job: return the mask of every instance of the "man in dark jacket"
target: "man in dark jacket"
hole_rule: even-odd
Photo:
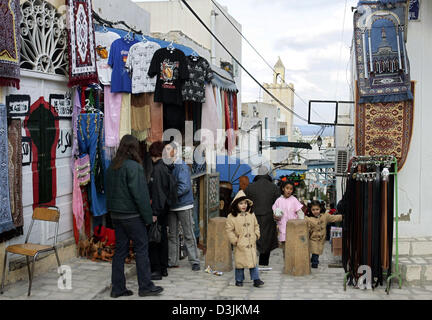
[[[268,266],[269,262],[270,252],[274,249],[278,248],[277,231],[277,226],[274,220],[272,207],[277,198],[281,195],[280,190],[272,181],[271,177],[268,174],[256,176],[253,183],[248,186],[245,191],[246,195],[254,204],[254,211],[260,228],[261,236],[257,243],[257,248],[260,254],[259,259],[259,265]]]
[[[169,170],[162,158],[164,146],[163,142],[158,141],[153,143],[150,147],[149,152],[153,162],[153,169],[150,180],[149,187],[153,213],[153,222],[157,221],[161,227],[161,239],[160,243],[150,242],[149,248],[149,252],[152,274],[152,280],[161,280],[163,276],[168,276],[167,267],[168,269],[168,249],[167,226],[167,218],[169,210],[170,200],[170,175]]]
[[[168,221],[169,231],[168,235],[169,251],[168,263],[170,267],[177,267],[179,259],[179,232],[178,227],[180,222],[182,227],[184,240],[186,247],[189,261],[193,271],[200,271],[200,263],[196,239],[194,233],[194,229],[193,212],[194,202],[191,179],[190,169],[184,161],[179,157],[179,146],[174,142],[165,146],[165,151],[173,163],[169,167],[177,185],[177,202],[170,207],[170,211],[168,215]]]

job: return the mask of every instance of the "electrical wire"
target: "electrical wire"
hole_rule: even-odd
[[[234,28],[240,35],[249,45],[265,63],[276,75],[276,80],[279,76],[283,84],[286,84],[285,79],[283,79],[281,75],[275,71],[275,70],[270,64],[258,51],[243,34],[219,6],[214,0],[210,0],[215,6],[222,14]],[[308,107],[308,103],[301,97],[298,94],[295,90],[288,85],[288,88],[293,92],[295,96],[301,100]],[[315,110],[311,110],[319,117],[323,120],[324,120]]]
[[[290,112],[298,118],[308,123],[308,120],[303,117],[292,110],[283,103],[264,87],[240,62],[225,46],[203,21],[199,16],[187,2],[186,0],[181,0],[183,3],[191,12],[196,18],[207,30],[213,37],[221,46],[234,60],[251,78],[253,80],[271,97],[284,108],[288,111]]]

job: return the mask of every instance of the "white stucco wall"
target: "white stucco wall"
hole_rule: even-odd
[[[150,13],[145,10],[141,8],[135,3],[129,0],[93,0],[93,10],[98,14],[104,19],[111,21],[123,21],[131,27],[136,27],[136,30],[140,30],[145,34],[150,34]],[[118,25],[119,28],[124,28],[124,25]]]
[[[432,96],[432,65],[430,61],[432,54],[432,1],[421,1],[420,14],[420,22],[409,22],[407,46],[411,69],[411,79],[416,81],[415,96],[414,128],[409,152],[406,163],[399,174],[399,215],[412,210],[410,222],[399,222],[401,236],[417,237],[422,236],[432,236],[432,208],[430,201],[432,194],[432,149],[430,139],[432,135],[432,127],[430,122],[432,118],[432,110],[431,106]]]

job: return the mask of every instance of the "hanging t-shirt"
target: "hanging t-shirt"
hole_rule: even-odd
[[[122,38],[120,38],[112,43],[110,52],[109,57],[108,63],[113,69],[112,73],[111,82],[111,92],[117,92],[132,93],[132,84],[130,75],[125,67],[126,62],[128,57],[129,51],[132,46],[138,42],[138,40],[128,41]]]
[[[154,101],[168,104],[181,105],[183,102],[181,92],[184,81],[188,79],[189,75],[186,58],[183,52],[177,49],[171,51],[165,48],[162,48],[155,52],[148,73],[151,78],[157,75],[157,79],[155,91]]]
[[[132,80],[132,93],[135,94],[153,92],[155,91],[156,79],[155,77],[152,78],[148,76],[148,72],[150,65],[152,59],[156,51],[161,48],[159,44],[151,41],[144,42],[140,42],[134,45],[130,48],[128,57],[126,63],[126,67],[131,74]]]
[[[206,59],[201,57],[196,57],[191,56],[186,58],[187,60],[189,75],[189,79],[185,81],[182,91],[182,96],[184,101],[192,101],[201,103],[205,103],[205,84],[211,82],[213,75],[210,65]]]
[[[119,34],[112,32],[95,32],[96,50],[96,60],[98,72],[99,80],[103,85],[110,85],[111,81],[112,69],[108,64],[108,60],[111,47],[113,42],[120,38]]]

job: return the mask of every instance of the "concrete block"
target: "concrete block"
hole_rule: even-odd
[[[425,274],[424,272],[425,280],[426,281],[432,281],[432,265],[428,265],[424,267],[425,269]]]
[[[421,266],[413,265],[407,265],[406,268],[405,279],[407,282],[414,281],[420,281],[421,279],[421,271],[422,267]]]
[[[398,245],[399,253],[399,255],[408,255],[410,254],[411,242],[407,241],[400,241]],[[396,246],[394,241],[393,243],[393,255],[395,255],[396,251]]]
[[[412,242],[412,255],[432,255],[432,242]]]
[[[233,262],[231,246],[228,236],[225,230],[226,221],[227,219],[223,217],[217,217],[209,220],[207,234],[207,246],[205,262],[205,267],[210,266],[213,270],[225,272],[233,271]]]
[[[307,275],[311,274],[309,247],[309,236],[307,224],[306,220],[288,220],[286,227],[285,258],[285,267],[283,272],[290,275],[299,276]]]

